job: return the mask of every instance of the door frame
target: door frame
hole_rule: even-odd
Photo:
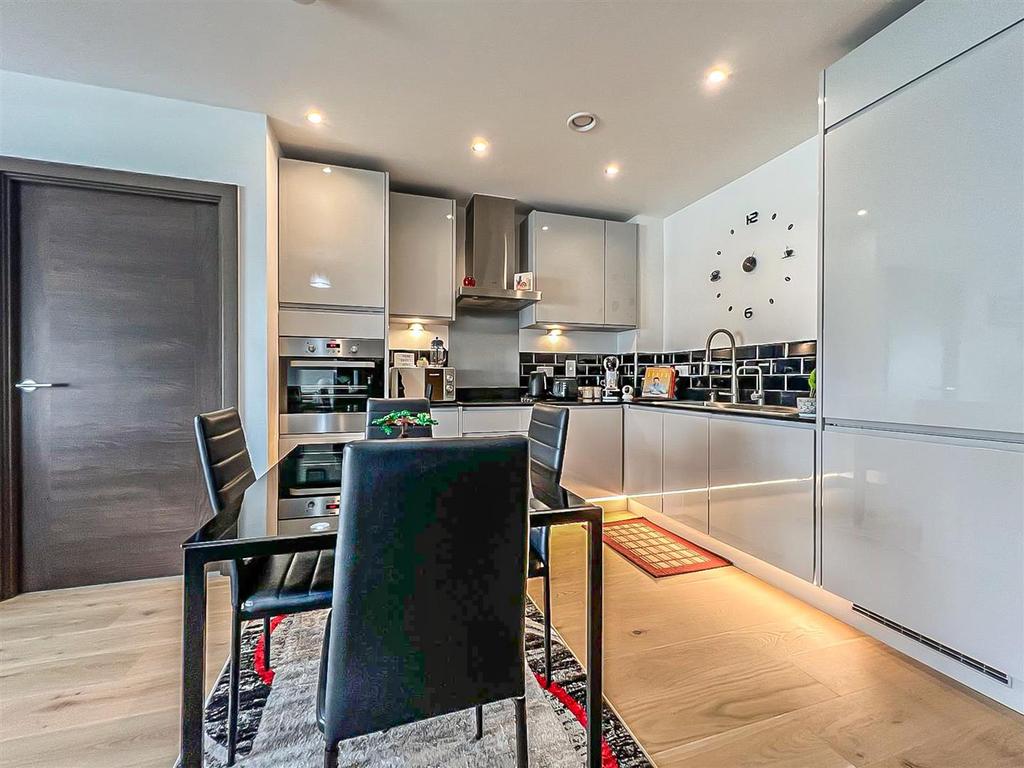
[[[233,185],[11,157],[0,155],[0,600],[8,599],[21,592],[21,477],[20,402],[14,392],[15,377],[18,373],[19,305],[16,248],[14,184],[24,182],[121,192],[212,203],[218,206],[221,352],[221,407],[238,404],[238,211],[239,189]]]

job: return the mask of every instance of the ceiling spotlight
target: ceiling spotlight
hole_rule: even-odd
[[[321,171],[325,174],[331,174],[332,172],[332,168],[330,167],[323,167]]]
[[[587,132],[596,127],[598,121],[597,116],[589,112],[578,112],[569,116],[567,120],[567,127],[576,132]]]
[[[863,216],[867,215],[868,211],[865,209],[859,209],[857,212],[857,216]]]
[[[414,322],[409,324],[408,330],[414,333],[421,333],[425,330],[423,324],[418,322]]]
[[[446,219],[450,221],[451,220],[453,219],[453,214],[449,214],[446,214]]]
[[[547,225],[545,225],[541,227],[542,231],[547,231],[551,228]]]
[[[311,110],[306,113],[305,117],[307,121],[313,124],[321,124],[324,118],[321,112],[315,110]]]
[[[620,169],[618,165],[614,164],[610,164],[605,167],[604,172],[606,176],[610,177],[614,177],[618,175]]]
[[[721,84],[729,78],[729,72],[722,68],[715,68],[706,73],[705,80],[706,84],[713,87]]]
[[[475,154],[482,154],[486,152],[490,144],[484,139],[478,138],[473,140],[470,147]]]
[[[562,335],[562,330],[557,328],[552,328],[547,332],[547,337],[551,339],[556,339]]]

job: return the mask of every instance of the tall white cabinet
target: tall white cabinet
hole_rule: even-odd
[[[391,192],[389,224],[390,237],[389,260],[389,313],[391,317],[419,321],[439,321],[446,324],[454,319],[454,284],[456,241],[456,205],[454,200]]]

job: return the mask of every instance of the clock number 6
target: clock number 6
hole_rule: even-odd
[[[744,311],[744,317],[748,319],[752,318],[754,313],[752,307],[747,307]]]

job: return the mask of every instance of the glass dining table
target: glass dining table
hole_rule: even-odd
[[[207,569],[221,562],[252,557],[335,548],[337,535],[332,525],[315,524],[303,533],[279,532],[277,523],[282,471],[289,456],[287,452],[247,489],[240,504],[211,517],[183,543],[183,614],[180,749],[177,765],[187,768],[200,768],[204,765],[203,722],[206,696],[205,679],[207,596]],[[587,561],[588,565],[586,669],[588,673],[586,695],[586,738],[588,767],[600,768],[602,757],[602,604],[603,600],[602,513],[600,508],[570,494],[570,505],[562,509],[529,510],[531,527],[547,527],[570,524],[584,524],[587,531]]]

